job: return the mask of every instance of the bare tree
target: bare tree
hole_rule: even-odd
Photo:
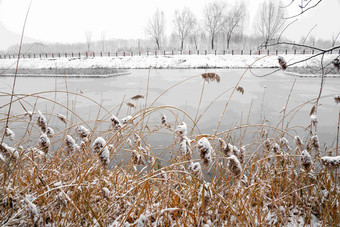
[[[209,34],[211,41],[211,48],[214,49],[214,41],[218,34],[222,29],[226,19],[224,14],[226,9],[226,5],[224,2],[220,1],[215,1],[206,6],[204,10],[204,15],[206,28]]]
[[[196,25],[189,37],[191,43],[194,43],[195,47],[195,50],[198,50],[198,43],[200,39],[201,31],[202,33],[200,26]]]
[[[223,26],[223,31],[225,32],[226,36],[227,45],[227,49],[229,49],[230,43],[231,38],[234,33],[237,29],[243,29],[242,24],[246,14],[246,7],[244,3],[245,2],[238,3],[240,4],[235,3],[227,13],[225,22]]]
[[[276,4],[272,1],[264,1],[260,6],[257,15],[257,22],[255,25],[256,32],[264,39],[263,43],[266,49],[270,40],[274,39],[275,37],[278,33],[283,27],[285,22],[283,18],[284,14],[284,12],[283,8],[278,5],[281,3]]]
[[[90,51],[91,43],[92,36],[92,32],[88,31],[86,32],[85,33],[86,42],[87,48],[87,53],[91,52]]]
[[[106,36],[106,34],[107,33],[103,32],[102,31],[100,40],[101,46],[101,50],[104,54],[105,49],[105,45],[106,39],[105,40]]]
[[[180,40],[181,44],[181,50],[183,50],[184,44],[184,42],[192,32],[195,28],[197,24],[197,20],[192,12],[188,8],[184,8],[181,12],[178,10],[175,11],[175,15],[173,21],[175,29],[175,32],[178,36]]]
[[[338,38],[340,34],[340,32],[338,33],[336,34],[338,35],[334,35],[334,33],[333,33],[331,41],[332,41],[332,46],[333,48],[336,44]]]
[[[153,16],[154,17],[150,18],[146,27],[146,34],[150,37],[156,42],[157,47],[158,51],[160,49],[161,41],[164,36],[165,30],[165,22],[164,13],[161,11],[157,10]]]

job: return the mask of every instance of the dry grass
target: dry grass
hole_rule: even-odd
[[[312,124],[304,141],[296,137],[296,145],[292,142],[295,135],[289,134],[289,129],[267,126],[263,124],[252,125],[246,124],[211,135],[196,132],[193,127],[197,127],[198,120],[192,118],[185,112],[175,107],[167,106],[154,106],[156,99],[151,105],[138,108],[128,108],[130,117],[121,123],[117,116],[123,117],[120,110],[122,104],[109,110],[82,94],[75,94],[66,90],[45,92],[30,95],[22,94],[15,94],[11,105],[20,106],[25,109],[26,114],[8,116],[3,114],[0,123],[9,135],[0,147],[0,222],[2,226],[24,225],[75,226],[144,226],[220,226],[224,225],[255,226],[278,226],[319,221],[325,225],[336,226],[340,224],[339,209],[339,193],[335,171],[321,165],[320,158],[326,154],[330,154],[337,148],[327,148],[321,147]],[[98,112],[94,121],[84,120],[72,105],[60,103],[50,96],[54,94],[64,93],[69,97],[83,98],[98,105]],[[4,126],[8,118],[9,126],[19,122],[25,126],[22,138],[14,137]],[[167,135],[172,143],[154,147],[149,138],[157,134]],[[57,112],[38,112],[36,106],[42,101],[47,102],[50,109],[68,114],[62,115]],[[216,73],[197,75],[202,76],[205,81],[222,80]],[[283,118],[293,117],[300,106],[285,114]],[[151,115],[159,116],[159,122],[149,121]],[[243,93],[244,89],[237,84],[233,89]],[[246,137],[252,138],[247,145],[242,139]],[[2,105],[2,109],[7,109],[10,103]],[[139,95],[130,99],[135,100],[143,97]],[[182,123],[183,115],[187,118],[186,123]],[[244,130],[244,134],[240,137],[239,130]],[[167,118],[163,113],[168,113],[172,118]],[[5,97],[11,94],[0,93]],[[48,134],[49,128],[55,129]]]

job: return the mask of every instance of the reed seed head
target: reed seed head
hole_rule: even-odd
[[[90,132],[87,128],[81,125],[79,127],[78,125],[75,129],[75,132],[78,134],[81,139],[83,139],[89,136]]]
[[[48,136],[46,135],[48,134],[43,133],[45,134],[42,134],[39,138],[39,145],[42,150],[45,154],[47,154],[49,149],[50,144],[50,140]]]
[[[218,74],[214,73],[205,73],[201,74],[202,78],[207,82],[214,81],[215,79],[218,84],[220,81],[220,76]]]
[[[53,137],[55,133],[53,129],[54,128],[48,127],[47,127],[46,131],[46,135],[50,138],[52,138]]]
[[[181,124],[177,126],[177,130],[176,131],[181,137],[186,136],[187,136],[187,126],[185,122],[182,122]]]
[[[5,136],[10,138],[10,140],[14,140],[15,136],[15,134],[12,130],[7,127],[5,130]]]
[[[336,95],[335,97],[334,95],[334,100],[336,104],[339,104],[340,102],[340,95]]]
[[[280,66],[283,70],[286,70],[287,66],[287,64],[284,58],[280,56],[279,58],[278,56],[278,62]]]
[[[244,88],[240,86],[239,86],[235,89],[243,95],[244,93]]]
[[[133,100],[144,99],[144,96],[142,95],[136,95],[130,98]]]
[[[47,128],[47,121],[44,115],[38,110],[37,109],[38,114],[37,123],[40,128],[41,128],[41,131],[45,133]]]
[[[212,160],[212,148],[209,141],[204,137],[198,141],[198,149],[200,153],[200,156],[203,162],[203,164],[207,166],[211,164]]]
[[[65,116],[62,114],[59,113],[55,116],[57,116],[60,121],[61,121],[65,124],[67,124],[67,120]]]
[[[340,156],[336,156],[332,157],[328,156],[325,156],[321,158],[321,163],[328,169],[335,169],[339,167],[340,167]]]
[[[72,136],[68,135],[67,135],[65,139],[66,144],[68,152],[74,152],[76,149],[76,143]]]

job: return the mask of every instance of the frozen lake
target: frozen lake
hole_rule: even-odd
[[[105,110],[122,118],[129,114],[132,115],[145,105],[145,99],[141,99],[136,102],[128,99],[138,94],[146,96],[148,76],[149,70],[140,69],[138,70],[131,70],[129,75],[120,76],[109,78],[64,78],[17,78],[15,94],[30,94],[42,92],[39,96],[55,100],[59,103],[72,109],[85,121],[92,121],[98,118],[109,121],[109,117]],[[147,105],[151,104],[158,96],[159,98],[153,106],[173,106],[181,109],[193,118],[195,118],[203,84],[204,88],[200,108],[199,115],[213,102],[198,123],[198,128],[201,133],[212,134],[217,125],[222,112],[233,88],[240,79],[246,69],[152,69],[150,73]],[[286,112],[317,97],[319,92],[321,78],[304,78],[294,77],[281,72],[264,77],[255,77],[248,71],[239,83],[245,90],[243,95],[239,92],[234,93],[227,108],[219,132],[247,123],[248,113],[250,113],[248,124],[261,124],[261,116],[266,119],[266,125],[276,126],[282,117],[281,111],[286,104],[289,93],[292,89]],[[323,94],[318,111],[318,133],[321,143],[325,142],[330,145],[335,142],[337,128],[338,114],[340,106],[335,104],[333,95],[339,95],[340,87],[340,78],[326,78],[323,90]],[[34,105],[44,113],[61,113],[72,118],[73,123],[81,123],[80,119],[67,112],[64,107],[38,97],[32,97],[23,99],[22,103],[28,110],[32,110]],[[294,116],[288,127],[288,133],[294,137],[297,133],[302,137],[307,136],[309,132],[304,130],[310,123],[309,112],[313,105],[312,101],[303,106]],[[192,123],[182,112],[178,111],[171,112],[167,109],[163,109],[151,115],[150,122],[158,124],[162,113],[168,117],[168,121],[176,124],[183,119],[191,130]],[[0,79],[0,90],[2,94],[0,98],[1,106],[9,102],[9,96],[3,94],[10,91],[14,79],[10,77]],[[204,83],[200,75],[205,72],[216,72],[221,78],[221,82]],[[162,144],[168,135],[160,135],[149,138],[156,144]],[[12,115],[25,112],[21,105],[17,101],[13,106]],[[10,123],[10,127],[20,136],[20,129],[26,127],[16,123]],[[119,108],[123,100],[136,104],[137,109],[129,108],[124,104]],[[263,75],[274,70],[272,69],[259,69],[254,71],[258,75]],[[51,126],[55,125],[56,130],[61,127],[56,117],[51,117]],[[185,80],[185,81],[159,97],[160,94],[171,86]],[[81,96],[85,96],[101,104],[106,110],[102,109],[98,114],[98,104]],[[0,110],[2,114],[6,114],[8,110],[6,106]],[[285,122],[293,116],[292,112]],[[47,92],[55,90],[59,93]],[[66,89],[71,93],[65,94]],[[106,130],[105,126],[100,130]],[[198,133],[197,129],[194,134]]]

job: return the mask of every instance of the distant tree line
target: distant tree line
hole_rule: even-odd
[[[31,53],[43,53],[69,52],[79,53],[90,52],[103,53],[121,51],[132,52],[162,50],[238,50],[255,50],[261,47],[267,48],[268,44],[275,41],[281,36],[285,26],[285,8],[280,6],[281,2],[266,0],[259,6],[258,11],[253,21],[254,29],[256,35],[248,35],[244,33],[244,28],[248,18],[247,4],[243,1],[237,1],[231,5],[224,0],[219,0],[207,4],[203,11],[202,18],[200,21],[189,8],[177,9],[172,17],[173,29],[168,37],[166,34],[165,19],[164,13],[159,9],[149,18],[145,28],[145,33],[147,37],[144,39],[107,39],[105,33],[101,34],[100,40],[93,41],[91,31],[84,32],[85,43],[62,44],[60,43],[44,44],[38,43],[23,45],[23,51]],[[317,40],[309,34],[301,39],[304,43],[312,46],[327,47],[336,45],[339,34],[334,35],[329,41]],[[18,49],[18,44],[9,48],[6,53],[16,53]],[[278,49],[291,49],[294,47],[281,45]]]

